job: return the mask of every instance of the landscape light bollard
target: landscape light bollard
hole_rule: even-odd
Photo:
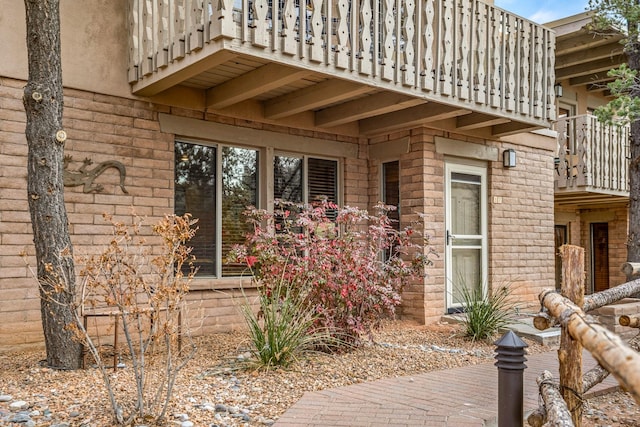
[[[498,366],[498,427],[522,427],[524,422],[523,415],[523,374],[526,367],[524,363],[527,359],[524,357],[526,344],[512,331],[507,331],[499,340],[494,343],[496,347],[495,366]]]

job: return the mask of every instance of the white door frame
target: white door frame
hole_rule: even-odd
[[[481,267],[480,278],[482,286],[483,295],[487,295],[488,281],[488,243],[487,233],[488,228],[487,211],[487,167],[480,162],[472,164],[453,161],[445,161],[445,283],[445,306],[447,310],[460,308],[461,304],[454,303],[452,290],[456,280],[456,273],[453,268],[453,241],[457,238],[478,238],[480,242],[481,260]],[[452,173],[458,173],[474,175],[480,177],[480,224],[481,234],[472,236],[455,235],[452,231],[451,180]]]

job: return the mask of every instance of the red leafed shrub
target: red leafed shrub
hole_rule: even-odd
[[[315,327],[330,331],[331,335],[350,345],[357,343],[362,335],[367,335],[385,318],[391,317],[400,303],[403,286],[409,281],[423,279],[433,251],[424,236],[412,226],[398,230],[387,215],[391,206],[377,205],[375,215],[361,209],[346,207],[341,209],[330,203],[324,202],[313,206],[279,203],[274,213],[252,208],[245,213],[253,228],[244,245],[236,246],[229,257],[229,261],[246,263],[257,282],[260,293],[270,293],[283,283],[303,294],[306,301],[315,311]]]

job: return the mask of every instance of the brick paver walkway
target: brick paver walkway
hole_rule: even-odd
[[[497,369],[491,362],[478,365],[433,372],[411,376],[391,378],[349,386],[307,393],[276,422],[275,427],[353,426],[381,426],[396,427],[403,426],[435,426],[458,427],[497,426],[497,390],[498,376]],[[525,375],[524,406],[525,415],[538,406],[538,392],[535,379],[545,368],[558,377],[558,364],[556,350],[527,356]],[[610,377],[594,389],[591,394],[601,393],[611,390],[617,386],[616,380]],[[585,372],[597,363],[585,351],[583,364]]]

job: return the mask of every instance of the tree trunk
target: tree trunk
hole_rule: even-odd
[[[29,75],[23,98],[26,115],[26,137],[28,145],[28,171],[27,194],[35,244],[38,280],[40,285],[41,311],[48,365],[53,368],[76,369],[80,367],[82,348],[74,333],[75,319],[74,314],[75,278],[72,247],[69,236],[67,215],[64,203],[63,184],[63,163],[65,134],[62,130],[63,97],[60,46],[59,0],[25,0],[28,62]]]
[[[627,247],[627,262],[632,263],[636,263],[640,262],[640,118],[636,118],[631,122],[630,131],[630,156],[628,176],[629,178],[629,206],[628,211],[629,219],[629,223]],[[629,41],[625,47],[625,51],[627,54],[629,68],[636,71],[640,71],[640,44],[636,41]],[[635,98],[640,98],[640,89],[636,83],[631,90],[631,96]],[[631,276],[628,276],[627,281],[633,280]]]
[[[559,319],[561,325],[566,327],[572,337],[583,345],[602,366],[615,376],[617,380],[634,398],[640,405],[640,355],[626,344],[616,335],[597,323],[589,323],[585,321],[585,314],[581,309],[554,291],[547,290],[540,293],[540,300],[550,313]]]

